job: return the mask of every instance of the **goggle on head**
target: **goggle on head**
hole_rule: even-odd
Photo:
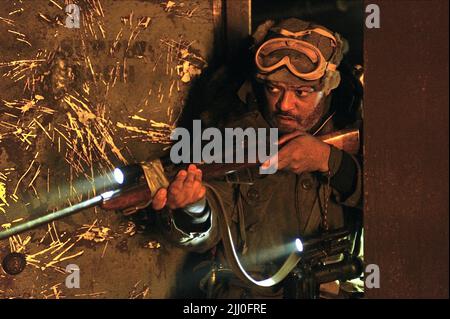
[[[338,65],[331,62],[336,53],[336,48],[340,42],[339,35],[335,35],[321,28],[317,28],[296,32],[292,32],[285,29],[274,29],[271,30],[274,31],[285,37],[278,37],[270,39],[265,42],[260,46],[255,55],[255,63],[259,73],[264,74],[270,73],[282,67],[286,67],[289,71],[297,77],[304,80],[309,81],[317,80],[323,77],[328,71],[335,72]],[[331,44],[335,51],[328,62],[319,49],[311,43],[298,39],[313,33],[316,33],[331,40]],[[301,72],[302,66],[295,57],[306,56],[312,63],[316,67],[311,72]],[[289,54],[283,54],[283,52],[289,52]]]

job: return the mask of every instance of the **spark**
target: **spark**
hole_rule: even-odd
[[[149,293],[150,292],[150,288],[145,284],[142,285],[142,288],[139,292],[137,288],[141,281],[138,281],[134,286],[132,291],[130,293],[129,298],[132,299],[138,299],[138,298],[142,299],[146,297]]]
[[[169,1],[166,3],[162,3],[166,5],[165,6],[164,10],[168,12],[170,12],[174,7],[175,9],[176,3],[173,1]]]
[[[53,0],[49,0],[50,2],[61,10],[63,10],[62,6],[60,6],[57,2]]]
[[[62,262],[69,259],[75,258],[82,255],[84,252],[85,251],[80,251],[72,255],[64,257],[65,258],[61,258],[60,257],[59,262]]]
[[[107,293],[107,291],[103,291],[101,292],[88,293],[78,294],[73,295],[76,297],[96,297]]]
[[[18,35],[22,37],[25,37],[25,34],[15,31],[11,30],[8,29],[7,31],[14,34]]]
[[[7,200],[7,196],[6,185],[4,182],[0,181],[0,212],[5,213],[6,213],[6,210],[2,207],[6,206],[7,208],[9,205]]]
[[[40,163],[36,171],[34,176],[28,186],[28,187],[32,187],[33,184],[35,180],[40,173],[41,164],[40,166]]]
[[[124,129],[130,132],[134,132],[140,134],[139,138],[146,141],[153,142],[151,143],[171,144],[170,137],[171,126],[167,124],[163,126],[154,128],[146,129],[142,129],[135,126],[126,125],[120,122],[117,122],[117,127]]]
[[[24,10],[25,9],[21,8],[14,11],[10,12],[9,13],[10,16],[24,11]]]
[[[0,16],[0,21],[1,21],[11,26],[14,26],[15,25],[14,20],[9,19],[5,18],[4,18]]]
[[[7,62],[2,62],[0,63],[0,67],[9,66],[28,65],[36,66],[38,63],[36,62],[42,62],[47,61],[44,59],[31,59],[27,60],[18,60]]]
[[[141,17],[138,22],[138,27],[143,28],[141,29],[146,29],[149,25],[151,21],[151,18],[149,17]]]
[[[148,120],[142,117],[137,115],[132,115],[134,116],[129,117],[134,120],[146,121]]]
[[[49,139],[50,140],[53,142],[53,138],[51,137],[47,131],[38,120],[37,122],[36,119],[33,119],[33,122],[37,124],[35,125],[38,125]]]
[[[31,47],[32,46],[30,42],[24,39],[18,38],[16,38],[18,41],[23,42],[30,46]]]
[[[106,241],[105,244],[104,248],[101,255],[101,258],[103,258],[105,254],[107,246],[108,246],[109,241]]]
[[[104,232],[100,232],[106,240],[110,237],[106,237],[104,229],[100,227],[95,227],[97,220],[96,220],[90,225],[85,225],[79,229],[82,233],[73,237],[71,237],[64,241],[60,240],[61,236],[58,232],[55,224],[53,223],[48,225],[48,232],[41,238],[40,243],[42,243],[46,236],[50,236],[51,241],[49,246],[33,254],[27,254],[26,258],[27,262],[37,268],[44,270],[48,268],[55,268],[57,264],[83,255],[84,250],[80,250],[71,254],[67,254],[82,240],[88,238],[93,230],[101,229]],[[14,245],[18,245],[15,241]]]
[[[27,59],[17,60],[6,62],[0,62],[0,68],[5,68],[9,69],[2,76],[9,77],[12,81],[17,82],[26,78],[25,85],[24,89],[27,88],[34,90],[35,83],[43,79],[37,75],[37,70],[47,59],[40,59],[36,58],[34,59]]]
[[[17,191],[18,188],[20,184],[23,179],[28,173],[31,169],[39,153],[40,152],[37,152],[34,158],[26,171],[19,179],[14,190],[13,195],[16,195]]]
[[[41,13],[39,13],[38,16],[47,22],[52,23],[52,21],[48,17]]]

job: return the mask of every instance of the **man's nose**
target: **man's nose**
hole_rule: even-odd
[[[295,97],[294,93],[287,90],[288,91],[284,91],[278,102],[278,106],[279,110],[284,111],[288,111],[294,108],[295,106]]]

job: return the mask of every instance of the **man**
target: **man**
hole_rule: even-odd
[[[276,24],[270,21],[260,26],[255,34],[254,59],[254,71],[238,92],[239,100],[233,108],[246,110],[223,124],[227,127],[277,127],[280,135],[277,173],[272,175],[259,175],[257,169],[249,169],[225,180],[213,181],[208,189],[202,179],[202,171],[193,165],[179,172],[167,189],[160,189],[154,197],[152,204],[154,210],[162,212],[165,229],[176,242],[192,251],[201,252],[211,251],[213,264],[220,273],[226,274],[230,264],[225,255],[219,223],[223,222],[220,211],[228,215],[233,240],[241,257],[243,266],[254,278],[263,279],[274,274],[289,253],[288,244],[298,237],[302,238],[347,226],[348,207],[360,207],[362,194],[360,165],[355,157],[323,142],[316,137],[350,125],[341,119],[345,105],[336,105],[336,99],[332,99],[332,91],[339,86],[341,78],[337,69],[343,57],[344,45],[340,36],[319,25],[292,18]],[[250,285],[231,275],[223,280],[216,280],[214,287],[209,286],[210,296],[224,298],[267,297],[282,297],[282,290],[279,286],[263,289]],[[268,160],[263,166],[274,165]]]

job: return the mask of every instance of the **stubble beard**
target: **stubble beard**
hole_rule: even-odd
[[[280,135],[284,135],[296,131],[302,131],[310,133],[313,133],[309,131],[314,128],[319,122],[322,118],[324,114],[325,108],[325,99],[322,99],[317,105],[313,111],[308,117],[304,118],[287,113],[279,112],[274,112],[270,114],[266,113],[266,117],[271,127],[278,128]],[[292,121],[282,121],[282,116],[286,116],[292,119]]]

